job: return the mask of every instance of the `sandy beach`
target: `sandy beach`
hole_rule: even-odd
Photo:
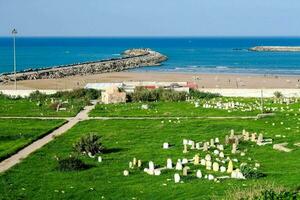
[[[228,88],[237,89],[275,89],[279,88],[296,89],[300,88],[300,77],[298,76],[253,75],[206,74],[163,72],[115,72],[113,73],[108,73],[93,75],[79,76],[75,76],[59,79],[28,80],[24,81],[18,81],[18,89],[54,89],[52,90],[69,89],[82,88],[88,83],[112,82],[133,81],[183,81],[196,82],[200,88],[230,89]],[[0,84],[0,90],[13,89],[13,82],[8,84]]]

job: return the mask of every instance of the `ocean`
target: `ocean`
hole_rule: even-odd
[[[38,68],[98,60],[121,56],[120,53],[129,48],[150,48],[166,55],[170,59],[161,66],[145,67],[132,70],[133,71],[151,71],[174,72],[197,73],[215,73],[240,74],[300,75],[300,52],[254,52],[248,51],[248,48],[256,46],[300,46],[300,38],[258,38],[260,37],[251,38],[192,38],[95,38],[39,37],[17,37],[16,41],[17,63],[17,71],[32,68]],[[2,38],[0,40],[0,73],[11,72],[13,69],[13,42],[12,38]]]

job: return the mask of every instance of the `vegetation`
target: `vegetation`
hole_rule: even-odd
[[[65,122],[62,120],[48,120],[26,119],[0,119],[0,160],[3,160],[29,144],[50,132],[50,131],[63,124]]]
[[[221,97],[221,95],[216,93],[203,92],[198,90],[191,90],[189,94],[189,97],[191,97],[195,99],[201,99],[205,98],[206,99],[210,99],[218,97]]]
[[[4,95],[0,95],[0,105],[1,103],[0,112],[0,116],[54,116],[64,117],[75,116],[84,106],[88,104],[91,99],[99,98],[100,94],[99,91],[93,90],[77,89],[79,90],[58,92],[58,93],[52,95],[48,95],[38,92],[33,92],[29,97],[25,98],[18,97],[14,98]],[[58,104],[67,109],[57,111]]]
[[[88,169],[89,166],[84,163],[83,161],[78,158],[74,157],[71,156],[63,159],[59,159],[58,161],[58,165],[57,169],[61,171],[78,171],[86,169]]]
[[[264,174],[258,170],[256,169],[254,169],[248,166],[249,165],[245,165],[241,167],[241,171],[245,178],[254,179],[256,179],[261,178],[265,176],[265,174]]]
[[[283,94],[281,92],[277,91],[275,91],[274,94],[275,97],[278,98],[282,98],[283,96]]]
[[[167,102],[181,101],[185,101],[187,97],[187,93],[185,92],[179,92],[169,89],[164,89],[162,88],[150,90],[143,87],[137,87],[133,93],[132,94],[128,94],[128,99],[132,101],[133,102],[152,102],[156,101]]]
[[[97,154],[102,152],[103,148],[101,141],[101,137],[95,134],[88,134],[90,135],[82,136],[78,142],[74,144],[74,150],[79,153],[90,153],[93,155]]]
[[[299,141],[299,116],[279,114],[274,117],[259,119],[207,119],[137,120],[91,120],[81,122],[69,131],[33,154],[11,170],[1,175],[0,187],[1,199],[104,199],[150,199],[154,197],[158,199],[207,199],[211,197],[224,198],[229,193],[234,195],[235,191],[231,188],[236,188],[243,191],[255,185],[260,185],[265,189],[265,182],[276,182],[291,191],[296,190],[299,186],[300,173],[299,168],[299,149],[293,146],[294,141]],[[173,180],[174,171],[163,171],[160,176],[149,176],[141,169],[130,170],[128,178],[123,175],[123,170],[128,169],[128,163],[135,157],[142,160],[143,166],[147,166],[148,161],[153,161],[156,166],[166,166],[166,158],[171,158],[174,162],[179,158],[183,159],[182,148],[182,142],[183,138],[199,141],[207,140],[217,137],[222,141],[232,128],[239,134],[244,128],[251,132],[264,133],[265,138],[273,138],[275,143],[289,142],[290,148],[296,149],[289,153],[283,153],[272,149],[272,145],[260,146],[255,146],[251,143],[241,143],[240,148],[247,149],[246,156],[235,155],[239,163],[246,162],[252,167],[258,161],[261,165],[260,169],[266,176],[258,179],[236,180],[230,179],[224,180],[220,183],[195,178],[195,170],[200,168],[206,174],[205,169],[201,166],[190,165],[192,173],[187,177],[182,177],[183,184],[175,184]],[[95,159],[85,156],[81,157],[83,162],[94,167],[81,171],[72,171],[65,173],[54,170],[57,166],[57,161],[51,158],[56,157],[68,157],[73,151],[73,144],[80,140],[87,133],[99,132],[101,129],[102,142],[104,146],[108,146],[112,149],[109,153],[103,154],[103,163],[98,163]],[[161,147],[164,142],[170,143],[172,147],[166,150]],[[189,151],[184,157],[191,158],[195,155],[196,151]],[[230,149],[226,148],[224,154],[228,156]],[[205,152],[199,151],[201,157],[205,157]],[[220,172],[210,172],[216,176]],[[279,134],[286,137],[275,137]]]

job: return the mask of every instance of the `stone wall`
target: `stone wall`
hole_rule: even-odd
[[[97,74],[111,72],[117,72],[130,69],[146,66],[152,66],[159,65],[163,62],[167,60],[167,57],[157,52],[153,51],[149,49],[132,49],[124,52],[123,57],[115,59],[105,60],[93,62],[84,63],[80,63],[71,65],[42,69],[23,72],[18,72],[16,77],[18,81],[21,80],[51,79],[61,78],[70,76],[81,75]],[[14,80],[14,74],[4,74],[0,76],[0,82],[6,82]]]

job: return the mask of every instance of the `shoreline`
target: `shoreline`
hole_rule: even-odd
[[[276,75],[232,74],[213,74],[193,73],[171,72],[158,72],[150,71],[146,72],[128,71],[124,71],[120,72],[115,72],[87,75],[79,75],[56,79],[47,79],[29,80],[17,81],[18,89],[33,90],[39,89],[50,90],[48,89],[56,90],[60,90],[82,88],[88,83],[122,82],[125,81],[138,81],[177,82],[184,81],[197,83],[200,89],[266,89],[300,89],[300,77],[295,75]],[[14,89],[14,82],[10,82],[6,84],[0,84],[0,90]]]

